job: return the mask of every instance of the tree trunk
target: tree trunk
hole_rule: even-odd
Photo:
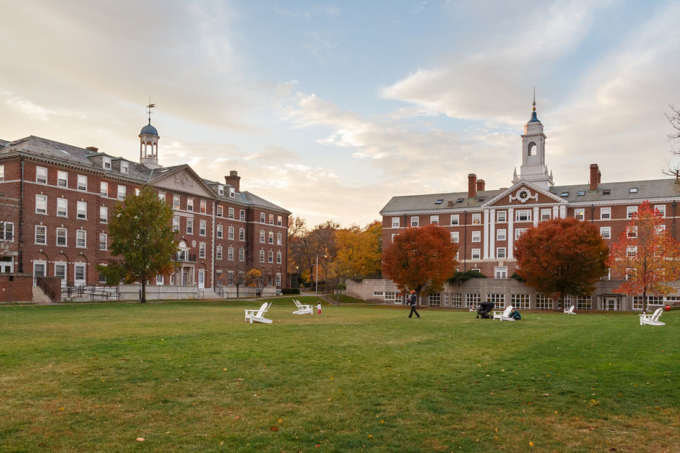
[[[237,290],[237,300],[239,300],[239,291],[240,285],[237,284],[236,286]]]
[[[643,291],[643,312],[646,313],[647,309],[647,293],[646,289],[644,290]]]
[[[143,279],[142,282],[142,288],[141,303],[146,303],[146,279]]]

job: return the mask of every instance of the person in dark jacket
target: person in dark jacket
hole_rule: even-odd
[[[414,313],[416,314],[417,318],[420,318],[420,316],[416,309],[417,298],[415,290],[412,290],[409,299],[409,303],[411,307],[411,311],[408,317],[411,318]]]
[[[510,313],[509,317],[515,320],[521,320],[521,316],[519,312],[519,311],[514,308],[513,308]]]

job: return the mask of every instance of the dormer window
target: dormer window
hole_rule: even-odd
[[[638,188],[636,187],[634,187],[629,189],[629,193],[633,194],[638,193]]]
[[[605,195],[609,195],[611,194],[611,190],[609,189],[603,189],[602,194]]]
[[[458,198],[457,201],[457,203],[462,203],[464,200],[464,198]]]
[[[439,205],[443,203],[444,200],[443,199],[439,199],[437,200],[436,200],[435,204]]]
[[[221,196],[225,195],[224,194],[224,186],[220,185],[218,185],[218,194]]]
[[[234,198],[235,196],[235,189],[230,187],[229,190],[229,197]]]
[[[577,197],[585,196],[585,193],[587,192],[583,191],[578,191],[577,193]]]
[[[106,169],[107,170],[111,170],[112,166],[110,157],[103,157],[102,164],[102,168]]]
[[[567,197],[569,196],[569,192],[562,192],[561,195],[561,197]]]
[[[129,163],[127,162],[121,161],[121,172],[125,174],[128,174],[129,172]]]
[[[481,202],[485,201],[485,197],[483,195],[482,197],[478,197],[477,201]]]

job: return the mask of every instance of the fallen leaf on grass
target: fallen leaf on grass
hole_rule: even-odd
[[[271,427],[270,430],[273,431],[278,431],[278,428],[276,427]]]
[[[236,420],[240,419],[240,416],[235,416],[234,419]]]
[[[534,447],[534,443],[533,442],[529,442],[529,446],[532,447]]]
[[[144,438],[140,437],[136,438],[136,441],[139,442],[144,442],[145,440]]]
[[[239,377],[238,379],[237,377],[237,381],[244,381],[244,379]]]

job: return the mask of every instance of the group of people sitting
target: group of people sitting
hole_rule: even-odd
[[[473,304],[470,308],[471,311],[476,311],[477,315],[477,318],[489,318],[492,308],[493,310],[494,304],[491,302],[487,301],[479,304],[478,308]],[[518,310],[513,307],[509,315],[509,317],[515,320],[521,320],[521,315]]]

